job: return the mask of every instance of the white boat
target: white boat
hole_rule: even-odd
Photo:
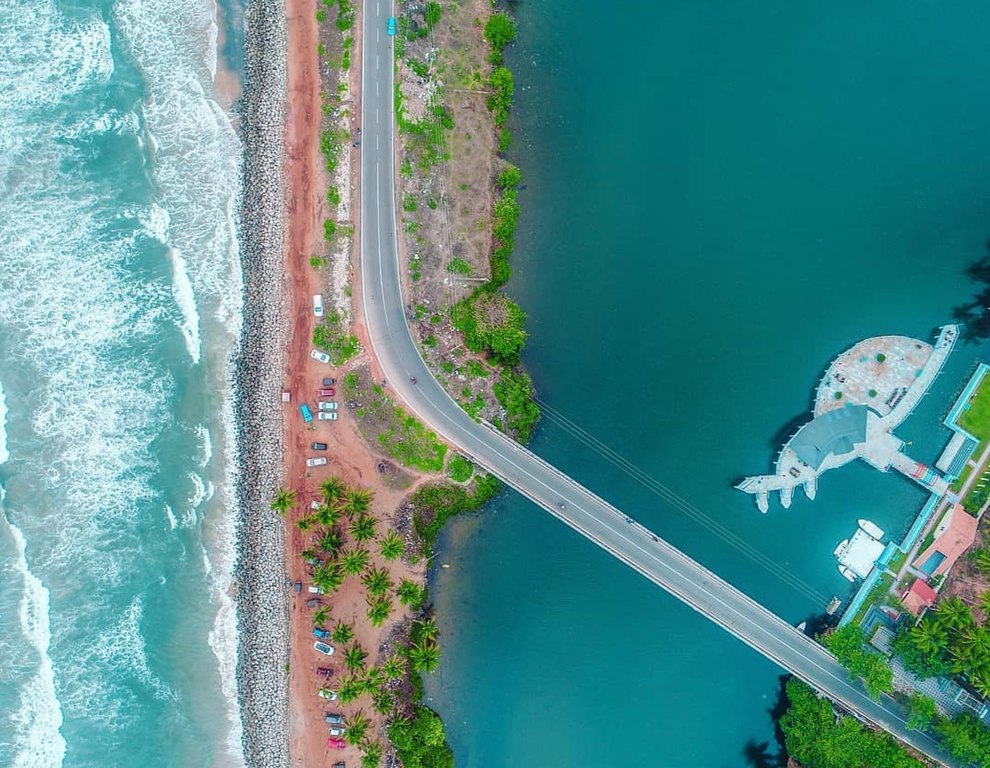
[[[846,566],[840,565],[838,569],[841,575],[849,581],[854,583],[857,577],[851,569]]]
[[[841,557],[847,551],[849,544],[849,539],[841,541],[832,554],[837,557]]]
[[[796,627],[796,628],[799,632],[806,633],[807,626],[807,622],[805,621],[801,621]]]
[[[858,522],[859,527],[866,533],[875,540],[880,541],[884,535],[884,531],[878,527],[875,523],[865,519],[859,519]]]

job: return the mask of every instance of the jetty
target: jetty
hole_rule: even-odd
[[[904,336],[879,336],[860,341],[833,360],[816,388],[813,417],[788,439],[777,457],[774,474],[749,476],[736,485],[737,489],[755,496],[760,512],[768,512],[770,493],[779,491],[781,506],[790,507],[795,488],[801,487],[808,499],[816,497],[818,478],[824,473],[860,458],[883,473],[894,469],[933,493],[944,495],[948,490],[948,483],[940,472],[905,455],[903,442],[892,433],[915,409],[941,371],[959,335],[956,324],[941,327],[934,345]]]

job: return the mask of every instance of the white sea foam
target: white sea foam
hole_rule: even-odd
[[[165,514],[170,526],[170,530],[175,530],[177,526],[177,520],[171,507],[167,504],[165,504],[164,507]]]
[[[227,754],[238,763],[243,763],[242,723],[238,697],[236,673],[239,648],[239,638],[236,601],[231,596],[236,549],[235,517],[231,512],[211,519],[211,534],[208,538],[209,547],[204,547],[204,563],[211,585],[211,594],[218,608],[213,628],[209,634],[209,643],[217,659],[222,691],[227,702],[227,715],[230,725],[227,738]],[[220,491],[220,509],[231,511],[236,508],[234,485],[237,456],[232,398],[227,396],[221,408],[225,475]]]
[[[26,557],[26,543],[21,530],[7,521],[16,547],[16,567],[23,577],[24,588],[19,607],[19,619],[22,632],[38,655],[38,666],[36,672],[20,691],[20,709],[12,716],[14,757],[13,768],[50,768],[61,766],[66,750],[66,742],[61,732],[63,716],[56,692],[53,663],[49,653],[51,638],[49,607],[49,591],[29,569]]]
[[[198,424],[193,428],[200,442],[200,451],[199,466],[204,469],[210,462],[213,454],[212,437],[209,428],[204,424]]]
[[[175,701],[176,693],[156,675],[150,667],[141,626],[143,615],[143,600],[139,594],[132,601],[118,621],[100,634],[89,650],[97,658],[107,667],[115,670],[118,675],[123,672],[138,682],[157,699],[164,701]]]
[[[0,385],[0,464],[4,463],[8,460],[10,455],[7,445],[6,419],[8,411],[4,391],[1,383]]]

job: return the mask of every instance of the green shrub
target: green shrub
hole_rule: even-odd
[[[488,109],[493,113],[496,127],[502,127],[507,119],[509,109],[511,105],[514,91],[513,77],[511,71],[503,66],[495,68],[489,77],[488,84],[491,90],[487,102]]]
[[[467,459],[459,454],[454,454],[448,461],[447,471],[452,480],[461,483],[466,482],[473,474],[473,464]]]
[[[497,182],[498,186],[503,189],[508,189],[516,187],[521,183],[521,172],[516,166],[509,164],[500,173]]]
[[[498,401],[506,411],[504,427],[522,443],[526,443],[531,438],[540,417],[540,410],[535,400],[535,394],[530,377],[525,372],[504,368],[493,389]]]
[[[417,705],[414,709],[411,717],[393,720],[388,729],[388,735],[396,749],[399,758],[404,768],[454,768],[454,755],[446,739],[442,722],[436,712],[423,705]]]
[[[455,257],[447,264],[447,271],[451,273],[468,275],[472,273],[471,267],[465,259],[459,257]]]
[[[503,13],[494,13],[487,21],[484,28],[484,37],[492,48],[491,60],[495,63],[500,63],[502,59],[502,53],[505,47],[512,42],[516,34],[516,26],[513,20],[507,15]]]
[[[442,482],[423,486],[413,494],[411,501],[414,507],[413,519],[414,527],[423,544],[424,551],[428,552],[432,549],[439,533],[448,519],[453,516],[474,511],[478,509],[494,497],[501,489],[501,483],[490,474],[476,476],[470,490],[465,486]]]
[[[470,297],[456,304],[450,316],[455,327],[464,334],[466,347],[476,352],[487,352],[498,362],[511,365],[517,363],[527,335],[524,329],[525,315],[517,304],[501,294],[485,286]]]
[[[328,187],[327,194],[327,201],[330,205],[335,207],[339,205],[340,201],[340,195],[339,190],[334,186],[332,185]]]
[[[324,234],[324,240],[327,242],[331,242],[336,234],[337,226],[335,222],[331,219],[326,219],[323,224]]]

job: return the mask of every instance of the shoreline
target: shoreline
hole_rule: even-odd
[[[284,122],[287,96],[285,8],[283,0],[250,0],[245,8],[244,71],[243,93],[238,106],[244,144],[244,162],[240,230],[244,292],[242,334],[234,368],[237,428],[237,557],[235,575],[239,638],[237,683],[243,728],[242,741],[246,765],[270,768],[288,768],[288,689],[285,669],[288,659],[288,609],[284,563],[285,541],[282,522],[268,507],[281,478],[282,444],[282,412],[278,407],[286,323],[281,290],[283,278],[282,258],[285,243]]]

